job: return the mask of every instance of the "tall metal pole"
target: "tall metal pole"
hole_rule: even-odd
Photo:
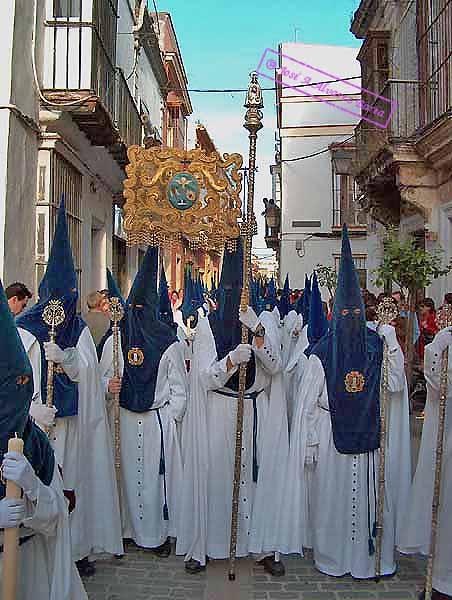
[[[384,517],[385,479],[385,472],[387,436],[387,419],[386,412],[388,401],[389,377],[389,351],[388,344],[384,340],[382,377],[380,399],[380,441],[379,462],[378,485],[377,517],[376,522],[376,541],[375,564],[376,580],[379,581],[381,576],[381,563],[384,525]],[[379,325],[386,325],[391,323],[398,315],[398,309],[392,298],[386,298],[377,306],[377,314]]]
[[[249,301],[249,277],[251,266],[252,237],[255,232],[256,225],[253,207],[254,203],[254,191],[257,132],[263,127],[262,120],[263,116],[262,112],[263,102],[262,91],[258,82],[256,73],[252,73],[245,104],[246,111],[244,126],[249,132],[249,171],[246,216],[242,229],[243,243],[243,276],[241,302],[241,309],[246,311]],[[235,581],[235,569],[238,523],[239,500],[241,473],[241,457],[244,409],[244,398],[246,383],[246,364],[241,364],[239,370],[239,385],[237,407],[235,453],[231,527],[230,548],[229,580]],[[248,343],[248,328],[242,324],[242,343]]]
[[[440,390],[440,398],[438,414],[438,421],[437,440],[435,456],[435,470],[431,520],[431,529],[430,550],[427,565],[427,571],[425,589],[425,600],[431,600],[432,594],[433,573],[437,542],[437,537],[439,514],[441,491],[441,481],[444,446],[444,438],[446,418],[447,393],[448,389],[448,370],[449,350],[447,346],[441,355]],[[438,322],[441,329],[452,325],[452,310],[449,305],[445,305],[439,312],[438,317]]]

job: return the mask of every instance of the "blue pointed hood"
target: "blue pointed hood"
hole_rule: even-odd
[[[305,276],[305,284],[303,293],[301,297],[297,303],[297,312],[302,315],[303,322],[303,326],[307,325],[309,318],[309,311],[311,291],[311,285],[310,280],[306,274]]]
[[[120,398],[121,407],[137,413],[145,412],[151,409],[155,398],[155,390],[159,366],[161,358],[169,346],[177,340],[173,329],[157,319],[158,300],[157,287],[158,247],[149,247],[137,273],[128,298],[125,316],[120,322],[121,342],[124,361],[124,370]]]
[[[149,315],[153,314],[155,320],[158,301],[157,286],[158,262],[158,247],[154,246],[149,246],[134,280],[133,284],[128,296],[127,303],[130,307],[137,306],[145,306]]]
[[[241,324],[239,320],[239,312],[242,288],[243,266],[243,247],[241,238],[237,238],[236,251],[230,252],[225,245],[220,281],[217,292],[217,310],[209,314],[209,323],[214,336],[218,361],[223,358],[241,342]],[[254,359],[248,364],[247,373],[247,389],[251,385],[255,375]],[[229,380],[226,386],[238,390],[238,370]]]
[[[41,396],[44,404],[47,398],[47,364],[44,353],[43,344],[49,340],[49,329],[43,320],[43,313],[50,300],[58,300],[62,303],[65,314],[65,320],[56,330],[56,342],[60,348],[64,349],[77,346],[80,337],[85,326],[84,322],[77,314],[77,302],[78,298],[77,279],[69,238],[65,208],[64,197],[62,197],[58,212],[55,233],[46,270],[38,291],[38,302],[16,320],[17,326],[29,331],[39,342],[41,346]],[[74,416],[78,414],[78,384],[71,381],[65,373],[55,373],[54,380],[54,404],[58,411],[57,417]]]
[[[165,323],[169,326],[174,330],[176,327],[173,317],[173,312],[171,304],[166,276],[163,264],[162,263],[160,272],[159,291],[159,301],[158,316],[159,320]]]
[[[272,277],[269,283],[268,282],[267,291],[265,297],[265,310],[272,311],[277,304],[277,299],[276,288],[275,283]]]
[[[312,286],[310,300],[308,325],[307,330],[307,335],[309,344],[305,351],[305,355],[309,356],[317,342],[328,332],[328,322],[323,307],[321,295],[318,285],[317,276],[314,271],[312,279]]]
[[[125,311],[126,303],[118,286],[110,270],[107,267],[107,281],[108,293],[109,299],[114,298],[119,298],[123,308]],[[110,325],[108,329],[102,337],[98,344],[96,348],[97,355],[100,362],[105,344],[112,334],[112,324],[110,321]]]
[[[343,225],[341,257],[330,331],[314,348],[312,354],[318,356],[322,363],[326,379],[335,447],[340,453],[355,454],[368,452],[378,448],[380,428],[379,408],[380,381],[382,358],[382,343],[378,335],[366,327],[364,308],[357,275],[354,265],[347,228]]]
[[[109,296],[110,299],[115,297],[119,299],[124,308],[126,304],[124,299],[117,283],[111,271],[107,267],[107,284]]]
[[[181,311],[184,323],[187,325],[188,320],[191,316],[192,320],[191,327],[195,327],[198,320],[198,308],[202,307],[202,302],[198,299],[196,293],[191,275],[188,269],[186,269],[184,277],[184,282],[183,301],[179,309]]]
[[[2,282],[0,280],[0,336],[2,341],[0,345],[0,463],[7,451],[9,439],[16,435],[24,440],[24,453],[43,483],[49,485],[53,476],[54,464],[54,455],[47,437],[31,420],[29,416],[29,411],[34,391],[33,372],[31,365],[22,343],[7,301]],[[0,500],[5,494],[5,485],[0,482]]]
[[[288,313],[290,309],[290,291],[289,278],[287,273],[286,276],[284,285],[278,308],[279,307],[280,317],[282,321]]]

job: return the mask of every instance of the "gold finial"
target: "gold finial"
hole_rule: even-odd
[[[263,100],[262,91],[258,81],[256,72],[252,72],[250,75],[251,79],[248,89],[245,104],[244,103],[245,108],[250,108],[261,109],[264,107]]]

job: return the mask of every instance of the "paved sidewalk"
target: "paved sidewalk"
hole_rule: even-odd
[[[95,576],[84,581],[90,600],[366,600],[370,599],[391,600],[415,600],[424,580],[425,562],[419,558],[401,557],[399,571],[395,577],[383,580],[378,584],[373,581],[354,581],[350,577],[334,578],[323,575],[314,569],[312,560],[284,557],[287,576],[277,579],[265,574],[262,568],[249,559],[238,560],[237,577],[235,584],[227,580],[227,561],[211,561],[205,573],[194,575],[185,574],[183,559],[173,555],[167,559],[158,558],[149,553],[129,548],[124,558],[97,562],[97,572]]]

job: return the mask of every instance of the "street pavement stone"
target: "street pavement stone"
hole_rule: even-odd
[[[276,579],[265,573],[263,568],[250,559],[237,560],[236,582],[228,582],[228,561],[210,561],[205,572],[195,575],[186,574],[183,559],[172,554],[168,559],[157,558],[154,554],[129,546],[124,557],[97,561],[97,571],[95,576],[83,580],[90,600],[368,600],[415,600],[423,586],[425,570],[425,560],[418,557],[399,556],[399,570],[393,578],[384,578],[379,582],[354,580],[349,576],[338,578],[329,577],[317,571],[314,567],[312,557],[308,556],[302,559],[291,556],[282,557],[286,566],[286,576]]]

